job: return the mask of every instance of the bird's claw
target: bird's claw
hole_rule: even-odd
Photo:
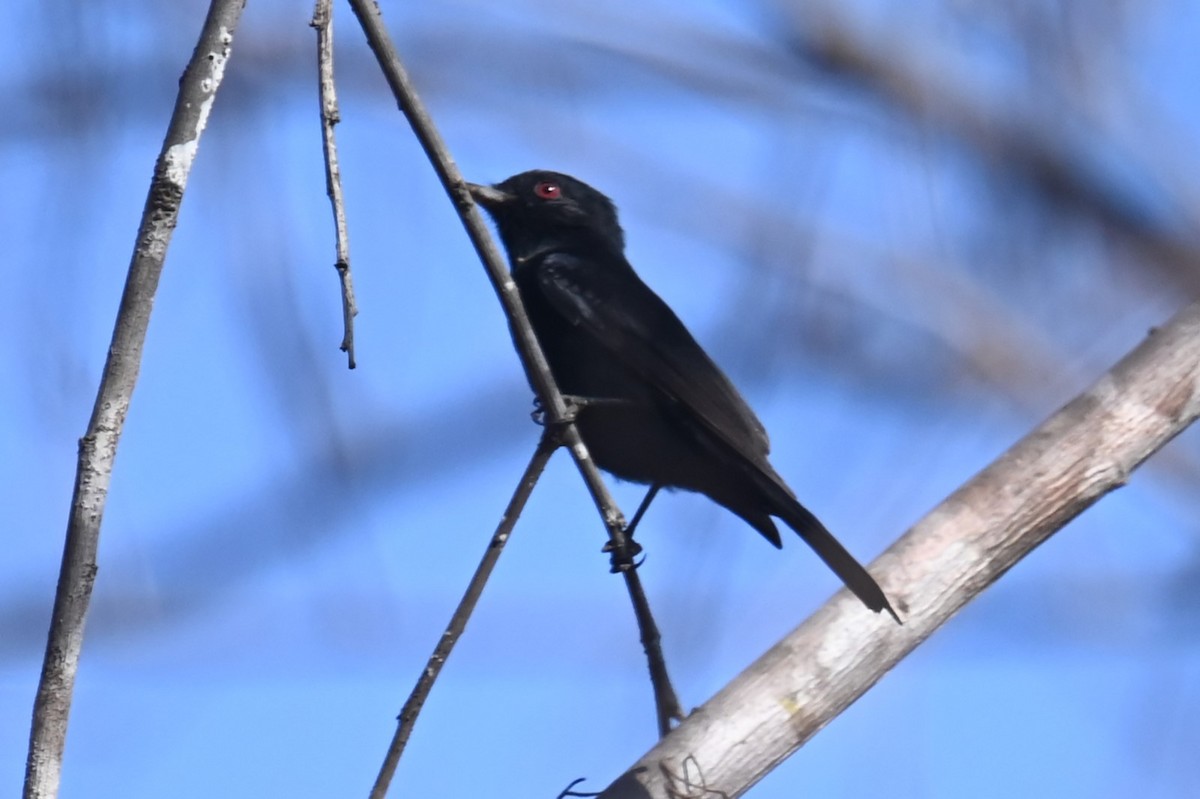
[[[578,417],[579,411],[588,404],[585,399],[576,397],[572,395],[563,395],[565,410],[562,419],[557,422],[558,426],[574,423]],[[540,398],[535,396],[533,401],[534,409],[530,415],[535,424],[544,427],[548,424],[547,412]]]
[[[643,551],[643,547],[631,538],[626,537],[624,553],[620,552],[610,539],[600,551],[610,554],[610,573],[617,573],[639,568],[645,561],[644,557],[640,560],[635,560]]]
[[[546,413],[539,396],[535,396],[533,400],[534,409],[530,413],[531,420],[539,426],[545,427],[546,423]]]

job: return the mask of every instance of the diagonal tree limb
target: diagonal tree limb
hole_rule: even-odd
[[[571,453],[606,526],[613,549],[623,561],[629,562],[624,518],[568,415],[566,406],[531,327],[519,293],[455,163],[418,96],[388,34],[375,0],[349,0],[399,105],[453,203],[493,285],[513,333],[514,342],[524,368],[546,414],[546,426],[558,430],[561,440]],[[621,571],[639,624],[641,640],[649,661],[660,735],[669,731],[670,719],[682,719],[682,709],[669,680],[661,649],[660,636],[636,570],[631,568]]]
[[[230,55],[233,36],[246,0],[212,0],[195,50],[183,75],[169,127],[155,167],[95,404],[84,436],[80,440],[77,470],[52,618],[33,713],[23,795],[25,799],[52,799],[58,793],[70,709],[88,609],[96,575],[99,533],[117,448],[137,378],[153,301],[192,166]]]
[[[1132,471],[1200,416],[1200,303],[1195,303],[1158,329],[1096,382],[942,502],[872,564],[886,592],[898,600],[907,618],[903,627],[878,622],[844,589],[690,716],[601,794],[602,799],[668,799],[703,785],[707,795],[739,796],[812,737],[966,604],[1043,541],[1108,492],[1125,484]]]
[[[541,439],[512,496],[479,564],[468,585],[460,602],[399,715],[397,729],[370,794],[371,799],[384,799],[418,716],[442,668],[465,629],[467,623],[527,501],[550,458],[559,445],[548,430]]]

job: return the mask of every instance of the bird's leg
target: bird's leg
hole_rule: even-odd
[[[624,532],[627,539],[632,542],[635,530],[642,517],[657,494],[661,489],[663,485],[655,483],[651,486],[646,495],[638,507],[632,519],[627,525]]]
[[[563,399],[566,406],[566,412],[561,422],[563,424],[572,423],[576,421],[580,411],[588,407],[622,405],[631,404],[629,400],[618,398],[596,397],[586,397],[577,395],[563,394]],[[539,397],[535,395],[533,402],[534,409],[531,413],[531,419],[540,426],[546,426],[546,412]]]
[[[631,567],[636,569],[642,562],[632,562],[634,558],[643,551],[643,547],[633,539],[634,532],[642,517],[657,494],[662,489],[662,484],[653,484],[636,510],[634,515],[623,531],[626,542],[626,552],[624,557],[616,551],[610,540],[601,551],[611,553],[611,572],[616,573]]]

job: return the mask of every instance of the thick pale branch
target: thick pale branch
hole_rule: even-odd
[[[640,760],[602,794],[603,799],[688,796],[687,787],[702,784],[715,795],[738,796],[796,750],[960,609],[1044,540],[1109,491],[1124,484],[1132,471],[1200,415],[1200,304],[1194,304],[1158,330],[1095,383],[935,508],[870,566],[907,618],[902,628],[867,613],[845,589],[839,592],[820,610],[750,666]]]
[[[190,171],[230,54],[233,34],[246,0],[213,0],[195,50],[183,76],[170,124],[152,179],[93,412],[79,447],[77,472],[46,651],[34,707],[24,789],[24,799],[48,799],[58,794],[69,713],[89,603],[96,574],[98,541],[116,450],[137,378],[152,305]]]

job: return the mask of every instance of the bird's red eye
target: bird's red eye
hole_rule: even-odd
[[[534,187],[534,193],[539,197],[546,200],[557,199],[561,196],[561,188],[557,183],[550,181],[544,181],[537,183]]]

